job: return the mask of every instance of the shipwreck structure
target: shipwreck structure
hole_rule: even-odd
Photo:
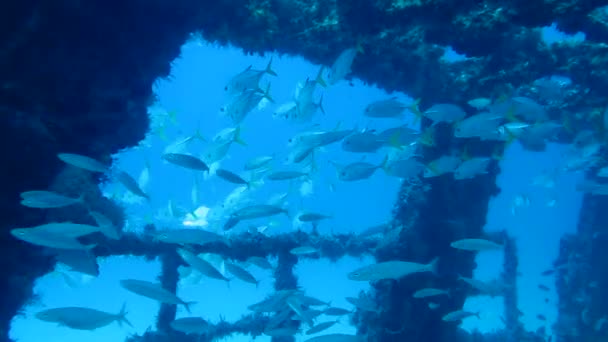
[[[439,102],[463,103],[475,97],[498,98],[541,78],[557,73],[570,77],[579,91],[573,91],[549,113],[555,118],[567,116],[574,131],[584,124],[573,114],[583,108],[605,107],[608,84],[608,13],[603,0],[565,1],[536,0],[532,1],[356,0],[261,0],[175,1],[149,0],[117,1],[27,0],[0,4],[0,126],[3,155],[0,203],[0,242],[3,251],[0,310],[0,341],[8,341],[9,321],[32,296],[32,283],[52,267],[52,261],[36,248],[10,238],[9,229],[18,226],[30,226],[44,222],[44,214],[25,209],[17,204],[20,191],[49,188],[69,193],[86,189],[85,196],[92,208],[115,213],[113,220],[121,222],[121,211],[100,195],[95,185],[99,180],[88,175],[72,174],[54,157],[60,151],[72,151],[107,161],[111,153],[141,141],[148,127],[147,106],[153,101],[152,84],[157,78],[169,76],[170,62],[178,56],[180,47],[193,32],[209,41],[240,46],[247,54],[271,52],[302,56],[313,62],[329,65],[342,49],[359,44],[365,49],[353,66],[353,76],[391,91],[400,90],[422,100],[421,106]],[[279,257],[275,289],[294,289],[298,283],[291,269],[297,260],[286,251],[297,244],[312,241],[322,250],[321,257],[338,258],[346,254],[359,255],[373,252],[380,261],[395,258],[425,261],[437,255],[448,261],[440,265],[444,274],[470,274],[474,266],[472,258],[446,254],[446,245],[456,238],[481,235],[489,199],[500,191],[494,183],[499,169],[495,164],[489,174],[472,181],[458,184],[442,178],[433,179],[430,184],[403,184],[390,228],[394,238],[389,247],[374,249],[370,242],[352,235],[327,238],[296,234],[272,239],[246,235],[233,242],[248,247],[227,249],[224,245],[210,245],[207,250],[237,259],[246,259],[245,250],[260,256],[272,254]],[[375,285],[372,296],[386,310],[379,314],[357,313],[353,320],[370,341],[392,341],[402,337],[415,341],[503,341],[542,340],[539,336],[522,331],[514,304],[516,293],[505,294],[507,331],[499,336],[465,336],[452,325],[441,324],[439,315],[406,300],[418,280],[394,286]],[[570,342],[583,335],[589,342],[606,333],[607,328],[589,326],[587,317],[601,316],[606,300],[603,250],[597,246],[587,250],[590,270],[580,275],[560,275],[558,285],[563,290],[597,277],[598,287],[585,290],[593,299],[580,304],[563,292],[559,311],[565,327],[562,339]],[[588,246],[603,243],[605,231],[596,230],[606,226],[605,199],[586,197],[579,229],[582,235],[563,242],[564,262]],[[173,250],[128,234],[111,249],[94,251],[99,257],[109,253],[160,256],[163,264],[162,284],[168,289],[176,289],[178,259]],[[223,322],[214,328],[214,338],[238,332],[260,335],[264,317],[248,316],[237,322]],[[158,317],[158,330],[168,334],[133,337],[132,341],[189,341],[168,327],[176,309],[163,306]],[[565,33],[584,32],[586,40],[575,44],[567,41],[548,45],[542,43],[540,27],[555,23]],[[456,143],[439,131],[438,145],[421,151],[428,161]],[[516,247],[510,243],[506,249],[505,277],[516,278]],[[468,59],[447,63],[442,57],[448,45]],[[449,300],[461,305],[467,294],[461,291]],[[438,285],[450,286],[455,277],[440,277]],[[450,228],[445,221],[461,220],[468,224]],[[493,154],[495,146],[470,146],[477,149]],[[581,307],[587,316],[580,317]]]

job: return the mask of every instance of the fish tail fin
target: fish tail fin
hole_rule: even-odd
[[[500,161],[504,160],[504,155],[503,150],[499,147],[501,146],[497,146],[493,151],[491,157],[493,160]]]
[[[85,250],[88,251],[94,249],[96,247],[97,247],[98,244],[96,243],[92,243],[94,244],[85,245]]]
[[[325,116],[326,114],[326,113],[323,106],[323,95],[321,95],[318,105],[317,105],[318,107]]]
[[[412,104],[408,106],[409,111],[413,113],[415,116],[413,124],[414,123],[415,124],[423,117],[423,113],[420,111],[419,107],[420,101],[421,103],[421,98],[417,98]]]
[[[120,238],[120,233],[117,227],[113,225],[103,225],[105,226],[100,226],[100,232],[105,236],[110,239],[115,240],[119,240]]]
[[[200,128],[197,128],[193,137],[195,138],[193,139],[198,139],[203,142],[206,142],[207,140],[200,132]]]
[[[198,303],[195,301],[190,301],[188,302],[184,302],[183,304],[186,310],[190,315],[191,313],[190,306]]]
[[[323,72],[325,67],[323,66],[322,65],[317,75],[315,80],[317,84],[321,85],[324,88],[328,87],[326,82],[323,78]]]
[[[241,126],[237,126],[234,133],[233,142],[234,142],[243,146],[247,146],[248,145],[241,137]]]
[[[271,84],[269,82],[266,88],[263,92],[263,98],[265,98],[269,101],[273,103],[275,103],[275,101],[272,96],[270,92],[270,88]]]
[[[273,57],[271,57],[269,62],[266,67],[264,72],[267,74],[274,76],[278,76],[277,74],[272,68]]]
[[[391,147],[401,150],[403,149],[403,147],[400,142],[401,132],[402,131],[397,131],[389,137],[388,142]]]
[[[515,113],[515,105],[511,105],[508,109],[505,114],[505,118],[510,122],[515,122],[519,121],[516,116]]]
[[[129,327],[133,327],[133,326],[130,321],[126,318],[127,313],[128,313],[126,309],[126,301],[125,304],[124,302],[120,311],[116,316],[118,324],[122,327],[122,325],[123,323],[128,325]]]
[[[427,266],[428,271],[429,271],[436,275],[438,274],[438,269],[439,257],[437,257],[433,259]]]
[[[381,169],[386,170],[386,167],[389,160],[389,155],[387,154],[384,158],[382,162],[378,165],[378,168],[383,168]]]

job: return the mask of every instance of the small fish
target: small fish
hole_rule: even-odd
[[[433,125],[441,122],[450,123],[464,119],[466,116],[466,112],[456,105],[452,104],[435,104],[428,109],[422,114],[433,121]]]
[[[470,312],[461,310],[457,310],[449,313],[443,316],[441,320],[448,322],[458,322],[468,317],[475,316],[478,318],[480,317],[478,312]]]
[[[182,244],[203,245],[214,242],[220,242],[224,240],[223,237],[211,231],[191,228],[184,228],[180,229],[170,229],[157,231],[150,233],[154,240],[165,243]]]
[[[228,117],[237,125],[241,123],[244,119],[254,108],[259,107],[263,100],[275,102],[270,93],[270,84],[268,84],[266,90],[258,89],[249,89],[237,95],[226,105],[220,108],[220,110],[224,115]]]
[[[351,313],[353,312],[342,308],[334,307],[328,307],[330,308],[326,308],[323,312],[323,314],[330,316],[339,316],[346,315]]]
[[[252,69],[251,65],[241,72],[233,77],[223,89],[231,95],[239,94],[247,90],[256,89],[259,87],[259,83],[262,77],[266,74],[274,76],[277,76],[277,74],[272,68],[272,57],[264,70],[258,70]]]
[[[93,309],[81,307],[67,307],[44,310],[36,313],[35,317],[40,320],[57,324],[68,327],[72,329],[83,330],[94,330],[108,325],[116,321],[121,326],[123,322],[132,327],[131,323],[126,319],[127,311],[124,304],[119,313],[113,314]]]
[[[273,268],[266,258],[254,256],[247,258],[247,262],[256,266],[263,269],[269,270]]]
[[[120,239],[120,233],[118,229],[112,222],[109,218],[102,214],[98,212],[94,211],[89,211],[89,215],[93,218],[97,225],[101,228],[101,232],[108,238],[116,240]]]
[[[463,240],[458,240],[451,243],[450,246],[457,249],[468,251],[472,251],[477,252],[481,251],[498,250],[503,249],[503,245],[501,245],[491,241],[483,239],[461,239]]]
[[[539,314],[536,316],[539,320],[544,321],[546,321],[547,320],[545,316],[541,314]]]
[[[308,173],[299,171],[276,171],[266,176],[266,179],[275,181],[286,180],[290,180],[304,177],[308,177],[309,175]]]
[[[54,192],[48,191],[27,191],[20,194],[22,199],[21,204],[27,207],[34,208],[44,209],[55,208],[60,208],[69,206],[77,204],[82,204],[84,199],[83,195],[77,198],[68,197]]]
[[[460,138],[479,138],[483,140],[503,140],[503,137],[497,133],[499,133],[499,128],[504,121],[504,117],[499,114],[488,112],[477,114],[466,118],[454,124],[454,136]]]
[[[210,278],[221,280],[228,282],[231,280],[227,278],[220,272],[209,262],[199,257],[193,253],[187,250],[180,248],[177,252],[184,261],[196,270],[202,274]]]
[[[318,213],[308,212],[307,213],[303,213],[298,216],[298,220],[302,222],[317,222],[323,220],[332,218],[332,216],[322,214]]]
[[[527,195],[523,194],[518,194],[520,195],[516,195],[511,204],[511,211],[512,215],[516,215],[520,208],[525,208],[529,207],[531,203],[530,199]]]
[[[318,251],[316,248],[309,246],[299,246],[301,247],[296,247],[290,250],[290,253],[294,255],[309,255],[318,253]]]
[[[266,167],[267,165],[273,161],[274,157],[272,156],[261,156],[249,160],[245,165],[244,168],[247,171],[255,170]]]
[[[405,160],[395,160],[389,161],[386,165],[384,169],[387,175],[399,178],[405,179],[409,179],[418,178],[424,171],[426,166],[422,163],[414,159],[409,159]]]
[[[182,318],[176,319],[169,324],[171,328],[177,331],[181,332],[185,334],[195,334],[200,335],[209,332],[211,327],[207,321],[202,318],[198,317],[186,317]]]
[[[386,141],[381,138],[376,134],[370,131],[362,131],[364,132],[355,133],[346,137],[342,141],[341,147],[345,151],[357,153],[373,153],[379,151],[377,150],[386,145]]]
[[[67,250],[63,249],[61,250],[55,250],[55,258],[58,262],[63,264],[69,267],[71,271],[82,273],[96,278],[99,274],[99,266],[96,258],[93,254],[86,250]]]
[[[141,197],[145,198],[149,200],[150,198],[139,186],[137,182],[134,178],[127,173],[123,171],[121,171],[116,175],[116,179],[128,190],[135,195]]]
[[[41,225],[29,228],[29,229],[42,232],[46,232],[63,236],[71,238],[76,238],[88,235],[94,233],[99,232],[104,233],[102,227],[85,224],[80,224],[69,222],[52,222],[45,224]]]
[[[471,100],[467,101],[467,104],[472,107],[478,110],[480,110],[484,109],[489,106],[492,102],[493,101],[487,98],[476,98]]]
[[[239,266],[231,262],[227,261],[225,261],[224,266],[225,264],[226,271],[227,271],[237,278],[245,282],[253,284],[257,287],[259,282],[253,275],[246,270]]]
[[[196,302],[185,302],[173,293],[165,289],[159,284],[141,280],[131,279],[124,279],[120,281],[120,285],[127,290],[134,293],[157,301],[163,303],[175,305],[184,305],[185,309],[190,313],[190,306]]]
[[[277,215],[282,213],[285,214],[289,214],[286,210],[280,207],[269,205],[262,204],[260,205],[253,205],[247,206],[236,211],[232,213],[231,218],[242,220],[258,218],[267,217]]]
[[[329,84],[333,85],[342,80],[351,73],[351,67],[354,60],[358,52],[357,48],[350,48],[341,52],[341,53],[334,62],[331,67],[330,72],[329,78],[328,80]]]
[[[540,290],[548,292],[549,291],[551,290],[545,285],[541,284],[539,284],[538,287]]]
[[[438,303],[430,302],[428,304],[429,309],[434,310],[440,307],[440,305]]]
[[[393,97],[386,100],[375,101],[367,105],[364,111],[364,115],[369,117],[376,118],[398,118],[402,117],[403,112],[408,108],[406,104],[400,101],[399,101],[397,97]]]
[[[543,276],[547,276],[551,275],[555,273],[555,269],[551,269],[544,271],[540,274]]]
[[[450,292],[447,290],[432,288],[424,288],[413,293],[413,297],[416,298],[423,298],[437,296],[441,295],[445,295],[449,296]]]
[[[382,262],[362,267],[348,274],[348,278],[351,280],[360,281],[374,281],[386,279],[393,279],[397,280],[410,274],[429,272],[436,274],[438,262],[438,258],[434,258],[429,264],[422,264],[413,262],[399,261],[392,261]]]
[[[87,171],[95,172],[104,173],[108,171],[108,167],[100,162],[94,159],[87,156],[77,154],[67,153],[59,153],[57,156],[59,159],[68,164]]]
[[[487,174],[487,168],[492,158],[482,157],[475,157],[462,161],[454,171],[454,179],[459,180],[467,179],[471,179],[479,175]]]
[[[336,333],[334,334],[329,334],[317,336],[306,340],[303,342],[362,342],[366,341],[366,337],[359,335],[354,335],[348,334]]]
[[[513,97],[511,100],[509,105],[511,106],[513,112],[512,115],[523,119],[527,122],[536,122],[547,121],[549,117],[545,108],[541,105],[535,101],[529,98],[525,97]]]
[[[246,181],[236,174],[230,171],[223,169],[217,169],[215,173],[217,176],[231,183],[236,184],[245,185],[249,186],[249,182]]]
[[[203,161],[196,157],[189,155],[185,154],[173,153],[166,153],[162,155],[163,159],[175,165],[185,168],[193,170],[202,171],[209,171],[209,167]]]
[[[453,156],[443,156],[434,160],[429,163],[424,171],[423,176],[425,178],[435,177],[440,176],[447,173],[453,173],[458,167],[462,161],[459,157]]]
[[[324,322],[316,324],[306,331],[306,335],[310,335],[318,333],[327,329],[339,322],[337,319],[336,321],[332,321]]]
[[[388,160],[388,155],[380,164],[376,165],[371,164],[366,162],[355,162],[339,168],[338,173],[338,178],[342,181],[354,181],[366,179],[370,177],[374,174],[377,169],[384,168]]]
[[[18,239],[35,245],[58,249],[81,250],[86,250],[94,248],[97,245],[84,245],[74,238],[73,238],[56,233],[27,228],[17,228],[11,230],[11,235]]]

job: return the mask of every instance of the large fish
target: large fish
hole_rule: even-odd
[[[93,309],[81,307],[68,307],[49,309],[36,313],[35,317],[40,320],[54,323],[74,329],[83,330],[94,330],[108,325],[116,321],[121,326],[123,322],[132,327],[131,323],[127,319],[125,306],[124,304],[120,312],[116,314],[109,313]]]

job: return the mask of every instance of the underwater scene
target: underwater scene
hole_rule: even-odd
[[[283,0],[172,3],[136,1],[113,8],[98,1],[19,4],[7,24],[20,28],[5,44],[6,78],[2,89],[5,149],[2,240],[4,250],[0,340],[25,342],[250,341],[370,342],[399,341],[601,342],[608,336],[608,193],[608,7],[600,2],[537,2],[351,1],[312,2]]]

